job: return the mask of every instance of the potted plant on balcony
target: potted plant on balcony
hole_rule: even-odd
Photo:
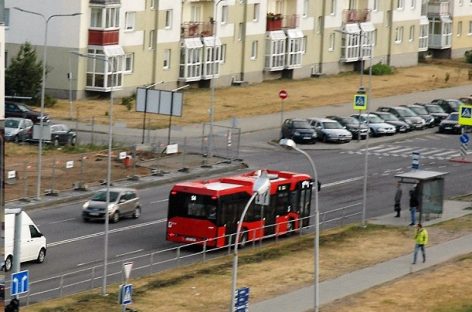
[[[282,14],[269,12],[267,15],[267,25],[266,30],[269,31],[276,30],[280,30],[282,27],[282,21],[283,17]]]

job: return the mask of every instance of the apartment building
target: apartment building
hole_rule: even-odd
[[[322,74],[334,74],[344,71],[357,70],[368,62],[382,62],[397,66],[415,65],[422,54],[431,52],[438,57],[459,56],[471,46],[472,17],[470,0],[329,0],[323,1],[303,0],[77,0],[5,0],[9,21],[6,31],[7,59],[14,56],[25,41],[32,43],[41,55],[43,49],[46,19],[52,15],[82,13],[76,16],[55,16],[48,21],[47,62],[48,68],[47,93],[67,98],[70,88],[74,98],[113,90],[118,96],[132,94],[138,87],[159,84],[156,88],[172,89],[187,84],[195,87],[228,86],[244,83],[254,83],[282,77],[296,79]],[[42,13],[44,19],[30,12]]]

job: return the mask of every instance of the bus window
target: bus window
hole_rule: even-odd
[[[300,193],[299,195],[300,190],[298,189],[293,190],[295,191],[290,192],[290,201],[291,211],[298,212],[299,212],[300,208]]]

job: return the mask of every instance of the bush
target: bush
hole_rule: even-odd
[[[467,63],[471,63],[472,65],[472,50],[469,50],[465,52],[464,57],[465,55],[465,60]]]
[[[372,66],[372,75],[389,75],[394,73],[393,67],[392,67],[386,64],[380,63],[378,63]],[[367,74],[369,73],[369,68],[368,68],[364,70],[364,73]]]
[[[127,97],[123,97],[121,103],[122,105],[126,106],[128,111],[130,111],[132,107],[133,102],[135,101],[136,95],[137,94],[133,94]]]

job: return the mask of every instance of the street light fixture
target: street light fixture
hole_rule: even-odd
[[[239,220],[235,238],[233,258],[232,275],[231,301],[230,311],[233,311],[235,304],[235,296],[237,281],[238,254],[239,239],[240,235],[243,221],[249,207],[257,195],[260,195],[270,191],[270,180],[268,176],[266,171],[262,171],[261,175],[255,181],[252,189],[253,193],[246,205]]]
[[[314,311],[318,312],[320,303],[319,296],[319,248],[320,224],[319,215],[318,192],[318,176],[315,164],[312,158],[303,150],[297,147],[295,142],[291,139],[282,139],[279,141],[279,145],[288,149],[297,151],[303,155],[309,162],[311,166],[313,177],[315,181],[313,189],[315,190],[315,225],[314,252]]]
[[[71,17],[80,15],[83,13],[61,14],[55,14],[48,17],[40,13],[23,9],[18,7],[12,7],[16,10],[21,12],[35,15],[40,16],[43,20],[45,24],[45,31],[43,45],[42,79],[41,93],[40,114],[40,120],[39,141],[38,145],[37,178],[37,199],[39,200],[41,197],[41,181],[42,169],[41,171],[42,163],[43,136],[43,126],[45,98],[46,73],[47,61],[47,50],[48,28],[49,21],[53,18],[58,17]]]
[[[106,190],[106,200],[105,217],[104,224],[105,222],[104,254],[104,268],[102,290],[102,295],[107,295],[107,274],[108,252],[109,221],[109,213],[108,208],[110,205],[110,197],[111,175],[112,144],[113,132],[113,128],[112,124],[113,120],[113,93],[115,74],[115,67],[113,63],[113,58],[102,57],[98,57],[73,51],[69,52],[80,57],[98,60],[102,61],[106,63],[110,66],[112,74],[111,78],[110,99],[108,116],[109,114],[109,126],[108,130],[109,134],[108,143],[107,169]],[[108,68],[107,71],[108,74]]]

